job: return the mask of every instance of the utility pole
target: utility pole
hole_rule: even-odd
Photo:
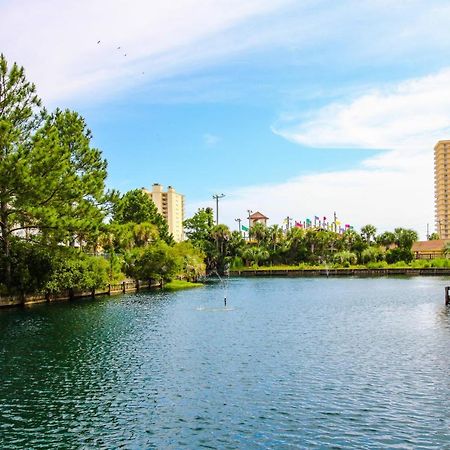
[[[223,194],[216,194],[211,197],[216,200],[216,225],[220,224],[219,223],[219,199],[220,199],[226,196],[222,193]]]
[[[248,214],[248,239],[250,242],[250,235],[251,223],[251,219],[250,217],[253,211],[249,209],[247,210]]]
[[[241,223],[242,219],[238,218],[236,218],[235,221],[238,222],[239,229],[239,233],[242,234],[241,229]]]
[[[289,230],[291,225],[292,219],[290,216],[287,216],[285,220],[286,220],[286,231],[288,231]]]

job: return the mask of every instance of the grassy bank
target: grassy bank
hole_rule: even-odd
[[[288,271],[309,270],[352,269],[384,269],[411,268],[415,269],[434,268],[450,268],[450,259],[434,259],[432,260],[414,260],[409,263],[402,261],[393,264],[389,264],[384,261],[367,263],[368,264],[350,265],[327,264],[315,265],[303,264],[295,265],[283,265],[261,266],[254,265],[247,267],[232,268],[232,271],[275,271],[279,270]]]
[[[164,285],[164,289],[167,290],[177,290],[186,289],[205,286],[201,283],[187,282],[188,281],[180,280],[174,280]]]

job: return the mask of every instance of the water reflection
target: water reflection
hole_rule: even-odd
[[[54,305],[0,312],[0,329],[2,333],[0,376],[0,448],[116,448],[122,446],[128,448],[249,448],[330,447],[379,448],[385,447],[444,448],[450,445],[449,424],[450,312],[442,304],[443,278],[396,279],[330,279],[280,279],[234,280],[229,284],[227,309],[223,305],[223,292],[218,284],[201,289],[174,293],[142,293],[115,298]]]

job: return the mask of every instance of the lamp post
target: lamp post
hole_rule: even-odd
[[[223,194],[216,194],[211,197],[216,200],[216,225],[220,224],[219,223],[219,199],[225,197],[225,194],[221,193]]]

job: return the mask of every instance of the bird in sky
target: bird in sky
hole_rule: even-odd
[[[116,48],[118,49],[118,50],[122,48],[120,46]]]
[[[101,41],[99,40],[98,39],[97,44],[100,44]]]

